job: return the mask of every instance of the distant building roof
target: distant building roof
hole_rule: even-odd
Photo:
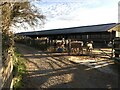
[[[33,36],[37,35],[41,35],[39,36],[47,35],[45,36],[49,35],[64,34],[70,34],[81,33],[96,32],[105,32],[114,27],[118,24],[114,23],[108,23],[110,24],[106,24],[94,25],[88,26],[74,27],[70,28],[56,29],[48,30],[40,31],[36,31],[28,32],[16,33],[19,35],[24,35],[28,36],[35,35]]]

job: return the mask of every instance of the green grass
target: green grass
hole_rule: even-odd
[[[23,85],[23,75],[27,74],[26,73],[26,64],[25,66],[26,60],[22,58],[21,59],[21,54],[16,50],[14,54],[16,55],[14,55],[13,66],[13,89],[16,90],[17,90],[23,87],[24,83]]]

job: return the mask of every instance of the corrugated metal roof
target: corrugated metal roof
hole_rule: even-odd
[[[118,24],[114,23],[109,23],[111,24],[106,24],[94,25],[88,26],[74,27],[70,28],[56,29],[51,30],[37,31],[29,32],[17,33],[20,35],[50,35],[63,34],[67,34],[80,33],[95,32],[103,32],[107,31],[112,28],[116,26]]]

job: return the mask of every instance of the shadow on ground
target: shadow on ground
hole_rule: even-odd
[[[27,57],[28,63],[27,65],[30,69],[27,70],[28,74],[25,75],[23,80],[24,82],[24,88],[39,88],[37,89],[44,88],[117,88],[118,86],[118,75],[108,74],[110,73],[105,73],[101,72],[96,69],[88,69],[88,67],[81,64],[76,64],[71,62],[64,58],[63,57],[63,56],[66,57],[66,55],[58,55],[60,54],[53,55],[50,53],[44,53],[40,51],[35,50],[32,48],[27,49],[27,46],[19,46],[19,49],[23,54],[26,59]],[[117,67],[113,65],[115,70]],[[31,64],[31,66],[28,65]],[[34,66],[34,68],[31,67]]]

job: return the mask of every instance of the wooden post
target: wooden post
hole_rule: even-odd
[[[114,52],[115,58],[119,58],[119,61],[120,59],[120,57],[119,57],[120,53],[120,38],[115,38],[114,41],[114,49],[115,51]]]
[[[56,49],[56,42],[57,40],[55,38],[54,43],[54,52]]]
[[[52,47],[53,45],[53,43],[54,41],[52,37],[51,42]]]
[[[71,39],[69,39],[68,42],[68,55],[70,55],[71,51]]]
[[[112,51],[111,55],[111,58],[113,58],[114,54],[114,40],[112,40],[112,48],[111,53]]]
[[[50,47],[52,42],[51,38],[50,37]]]

